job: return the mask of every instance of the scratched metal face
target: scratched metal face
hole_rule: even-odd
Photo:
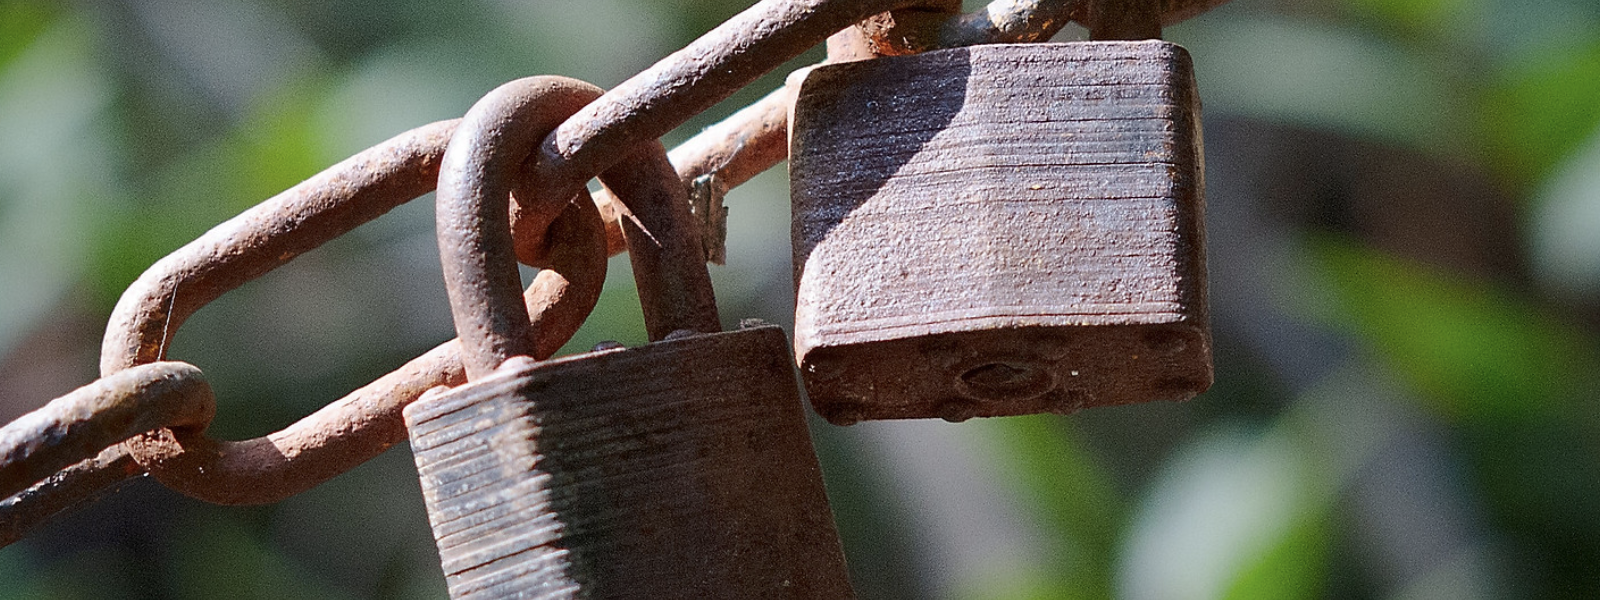
[[[962,333],[1007,330],[1035,336],[1040,328],[1113,328],[1089,345],[1121,348],[1120,334],[1158,325],[1204,329],[1201,199],[1197,102],[1186,51],[1163,41],[974,47],[819,68],[806,79],[797,102],[791,146],[791,178],[797,298],[796,348],[809,382],[855,380],[839,391],[857,404],[900,404],[896,416],[925,416],[907,406],[956,402],[935,389],[907,392],[941,397],[917,400],[866,375],[848,376],[851,347],[876,361],[901,351],[927,359],[929,351],[904,346],[904,340],[945,335],[942,346],[961,346]],[[1014,414],[1020,401],[1032,412],[1131,401],[1123,366],[1137,351],[1093,365],[1062,364],[1061,354],[1027,357],[1028,349],[1011,348],[995,359],[1021,382],[996,398],[976,398],[980,414]],[[1109,371],[1119,380],[1105,389],[1071,395],[1051,373]],[[1181,360],[1209,364],[1208,344],[1197,338]],[[997,374],[974,350],[975,358],[950,361]],[[931,376],[961,389],[962,373]],[[1185,375],[1185,387],[1204,389],[1205,377]],[[1161,391],[1160,397],[1189,396],[1197,390]]]

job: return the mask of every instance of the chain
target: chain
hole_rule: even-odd
[[[0,545],[9,544],[47,518],[134,477],[154,472],[163,484],[200,499],[223,504],[273,503],[310,488],[379,454],[406,437],[400,410],[431,388],[465,382],[457,340],[443,344],[275,434],[238,442],[215,441],[200,435],[216,407],[198,369],[181,363],[158,363],[181,323],[211,300],[435,188],[445,147],[460,121],[451,120],[416,128],[353,156],[220,225],[155,264],[127,289],[113,312],[102,347],[101,378],[0,429],[0,498]],[[514,235],[519,260],[538,264],[551,244],[544,236],[564,200],[578,194],[592,177],[809,48],[841,30],[865,44],[855,56],[830,51],[830,61],[988,43],[1046,41],[1070,21],[1088,22],[1087,0],[997,0],[977,12],[959,15],[952,0],[764,0],[581,108],[540,142],[532,180],[539,184],[540,194],[513,194]],[[787,158],[786,126],[793,86],[785,86],[702,132],[669,153],[670,165],[684,183],[716,198],[695,198],[701,214],[720,213],[721,195]],[[625,209],[609,188],[593,197],[605,222],[609,254],[626,250],[621,231]],[[1181,21],[1227,0],[1161,0],[1163,24]],[[128,438],[177,440],[136,460]]]
[[[135,435],[161,427],[181,428],[203,426],[211,420],[215,407],[211,390],[197,367],[183,363],[152,363],[124,370],[77,389],[44,407],[21,417],[0,430],[0,497],[10,496],[70,465],[95,456],[104,449]]]

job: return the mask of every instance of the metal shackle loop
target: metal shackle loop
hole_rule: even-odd
[[[601,95],[601,89],[580,80],[554,76],[522,78],[502,85],[481,98],[463,118],[444,155],[437,194],[437,232],[445,283],[462,349],[463,364],[469,380],[479,379],[513,356],[548,357],[540,348],[541,324],[530,321],[527,306],[517,298],[520,284],[511,230],[508,200],[513,193],[525,199],[548,191],[536,182],[520,181],[540,139],[584,105]],[[553,238],[573,229],[593,230],[595,235],[540,249],[541,261],[549,265],[539,276],[559,277],[558,259],[578,262],[577,274],[604,279],[607,254],[602,222],[592,199],[582,190],[559,203],[542,197],[537,205],[563,207],[559,217],[550,226],[549,235]],[[598,299],[599,285],[579,289],[590,310]]]
[[[687,186],[683,184],[661,143],[652,140],[638,144],[628,156],[600,176],[601,183],[616,196],[628,213],[619,221],[633,271],[648,337],[652,341],[659,341],[677,331],[712,333],[722,331],[699,228],[691,214]]]

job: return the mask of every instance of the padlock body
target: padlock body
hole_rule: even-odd
[[[776,327],[762,327],[574,356],[538,364],[509,362],[492,376],[412,404],[404,413],[451,598],[853,598],[807,429],[785,337]]]
[[[1165,41],[978,46],[818,67],[802,83],[791,120],[790,159],[796,299],[795,350],[815,410],[835,424],[870,419],[994,416],[1073,411],[1083,407],[1191,397],[1209,387],[1212,377],[1206,306],[1199,104],[1187,51]]]

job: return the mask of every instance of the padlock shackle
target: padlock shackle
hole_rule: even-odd
[[[688,188],[678,176],[663,145],[653,140],[638,145],[626,158],[600,175],[601,182],[629,211],[619,219],[634,274],[649,341],[659,341],[676,331],[685,330],[700,333],[714,333],[722,330],[701,238],[701,232],[690,212]]]
[[[438,184],[436,216],[440,257],[453,318],[462,346],[462,359],[469,381],[480,379],[512,356],[546,356],[538,346],[540,324],[529,320],[529,308],[522,299],[508,203],[514,190],[518,196],[537,195],[547,188],[523,186],[519,178],[541,139],[574,112],[603,93],[599,88],[579,80],[552,75],[520,79],[504,84],[483,97],[464,115],[443,156]],[[559,203],[543,197],[534,205],[560,207],[562,211],[545,238],[570,242],[573,233],[589,228],[604,231],[600,214],[586,191]],[[586,273],[604,273],[607,255],[604,234],[585,237],[579,246],[542,248],[540,254],[551,260],[564,255],[567,260],[587,258]],[[552,290],[551,303],[560,301],[563,290]]]

